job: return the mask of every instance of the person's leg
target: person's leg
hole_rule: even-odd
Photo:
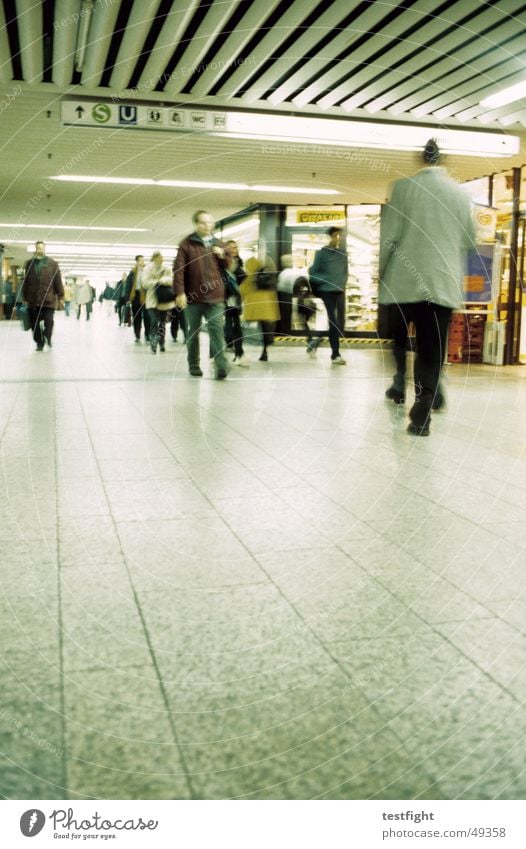
[[[54,323],[54,309],[50,307],[46,307],[42,309],[42,313],[41,320],[43,320],[44,326],[44,334],[45,338],[50,348],[52,345],[52,338]]]
[[[227,348],[232,349],[234,346],[234,342],[233,337],[234,335],[232,317],[232,308],[227,307],[224,311],[224,338]]]
[[[424,435],[428,432],[432,406],[437,394],[441,370],[447,343],[447,333],[452,309],[435,304],[426,302],[422,302],[414,305],[414,320],[416,332],[417,353],[414,366],[415,402],[409,414],[411,421],[410,430]]]
[[[68,301],[64,301],[64,308],[65,316],[68,317],[69,317],[70,311],[70,302]]]
[[[40,308],[30,306],[29,309],[30,323],[33,335],[33,339],[37,346],[37,350],[43,350],[44,340],[40,326],[41,314]]]
[[[165,351],[165,336],[167,315],[167,311],[158,310],[159,319],[158,328],[158,334],[160,351],[163,352]]]
[[[153,353],[156,353],[157,349],[158,339],[158,331],[159,319],[158,310],[155,308],[148,309],[150,325],[150,346]]]
[[[140,294],[135,294],[132,304],[132,319],[135,338],[136,340],[140,341],[142,318],[140,298]]]
[[[224,339],[223,322],[224,307],[223,303],[205,305],[204,314],[207,322],[210,342],[210,349],[214,362],[216,378],[222,379],[227,376],[228,368],[228,364],[224,353],[225,347]]]
[[[243,334],[240,319],[240,310],[236,308],[231,308],[231,316],[233,336],[234,351],[235,353],[236,359],[244,357],[243,340]]]
[[[412,304],[390,304],[389,309],[389,332],[393,339],[393,355],[396,370],[393,376],[393,382],[386,392],[386,397],[398,404],[405,404],[406,386],[407,354],[408,328],[411,317]]]
[[[188,330],[187,343],[187,360],[190,371],[199,369],[200,359],[200,342],[199,338],[202,314],[202,304],[188,304],[185,309]]]
[[[169,314],[170,330],[173,342],[176,342],[178,333],[179,323],[179,318],[178,311],[176,307],[174,307]]]
[[[187,339],[187,325],[185,311],[184,309],[177,309],[180,330],[183,332],[184,339],[185,343]]]
[[[273,345],[274,327],[274,322],[265,321],[261,321],[260,324],[262,338],[263,344],[263,348],[262,353],[259,359],[262,361],[268,361],[268,354],[267,350],[268,346]]]

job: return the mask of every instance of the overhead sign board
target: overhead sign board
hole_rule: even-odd
[[[64,126],[98,127],[214,133],[231,137],[257,139],[270,142],[279,140],[297,144],[314,144],[410,151],[423,149],[427,139],[434,136],[443,152],[479,156],[508,156],[518,153],[520,146],[519,137],[490,131],[446,130],[439,127],[389,124],[325,118],[228,111],[216,111],[188,107],[183,108],[109,100],[93,101],[65,97],[61,102],[61,121]],[[277,154],[287,151],[284,146],[270,146],[266,153]]]
[[[61,123],[66,126],[71,125],[85,127],[131,128],[144,130],[199,131],[223,131],[226,127],[226,113],[194,109],[185,109],[152,105],[148,106],[129,103],[117,103],[110,101],[93,102],[75,99],[63,99],[61,103]]]

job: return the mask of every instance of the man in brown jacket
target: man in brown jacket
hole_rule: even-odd
[[[34,257],[26,262],[22,287],[22,297],[28,306],[33,337],[39,351],[44,350],[44,340],[51,349],[51,343],[54,321],[54,310],[58,306],[58,302],[64,298],[64,288],[62,282],[60,269],[57,262],[46,255],[44,242],[36,241]],[[44,332],[42,334],[41,321],[44,325]]]
[[[193,216],[194,232],[181,241],[174,263],[174,289],[177,307],[186,303],[187,333],[187,355],[190,375],[201,377],[203,373],[200,367],[199,336],[202,318],[207,322],[210,341],[210,351],[214,361],[216,379],[221,380],[226,378],[228,371],[227,360],[224,353],[224,345],[223,322],[225,297],[222,270],[227,267],[231,259],[223,243],[213,236],[214,218],[204,210],[198,210]]]

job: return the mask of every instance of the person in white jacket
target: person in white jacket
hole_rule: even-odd
[[[155,251],[152,256],[152,260],[144,269],[142,280],[142,287],[145,291],[145,309],[147,309],[150,321],[150,344],[152,353],[156,354],[158,345],[161,352],[165,352],[165,340],[166,322],[169,311],[175,308],[175,297],[173,291],[173,274],[171,268],[163,262],[163,257],[160,251]]]

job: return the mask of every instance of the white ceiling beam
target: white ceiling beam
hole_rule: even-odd
[[[236,8],[242,0],[231,0],[227,3],[222,0],[216,0],[210,8],[200,26],[185,50],[180,64],[167,84],[164,90],[168,97],[175,97],[185,86],[189,78],[198,66],[209,49],[212,41],[217,37]]]
[[[86,48],[84,66],[82,72],[82,85],[88,88],[95,88],[99,86],[104,67],[114,30],[119,10],[119,3],[106,3],[102,4],[96,3],[91,17]]]
[[[17,0],[16,4],[17,14],[17,21],[20,39],[20,55],[24,80],[28,83],[37,83],[42,80],[43,72],[43,42],[42,19],[42,5],[31,0]]]
[[[56,0],[54,24],[53,49],[53,82],[60,87],[68,86],[71,82],[73,73],[79,14],[81,6],[81,0]]]
[[[169,62],[199,3],[199,0],[186,0],[182,9],[178,10],[173,10],[165,21],[155,45],[146,63],[138,83],[139,92],[145,95],[153,90]],[[126,61],[124,56],[121,61]]]
[[[257,4],[251,7],[239,23],[234,31],[229,34],[225,42],[215,55],[212,63],[203,72],[192,89],[192,94],[197,98],[206,96],[215,83],[221,76],[227,67],[233,64],[243,49],[245,44],[254,32],[258,30],[281,0],[269,0],[268,4]]]
[[[131,15],[128,20],[115,65],[111,78],[111,89],[117,92],[126,88],[129,80],[153,21],[155,14],[159,7],[159,0],[142,0],[133,4]]]
[[[253,53],[244,63],[240,64],[218,92],[218,94],[229,98],[233,96],[236,90],[243,88],[245,84],[269,58],[284,40],[289,36],[290,32],[297,28],[308,15],[317,5],[317,0],[292,0],[290,6],[271,30],[261,31],[261,39]]]

